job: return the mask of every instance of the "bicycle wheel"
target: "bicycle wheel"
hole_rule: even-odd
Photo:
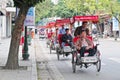
[[[72,56],[72,65],[73,73],[77,72],[76,71],[76,65],[75,54],[77,53],[73,53]]]
[[[56,50],[57,56],[58,61],[60,59],[60,55],[58,51],[59,50]]]
[[[50,45],[50,55],[52,53],[52,49]]]
[[[99,58],[98,61],[96,64],[97,71],[98,73],[101,69],[101,60]]]

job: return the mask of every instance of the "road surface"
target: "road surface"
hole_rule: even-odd
[[[37,62],[43,62],[47,64],[49,63],[49,66],[47,67],[54,66],[54,69],[51,69],[52,71],[52,75],[50,76],[54,77],[50,79],[53,80],[120,80],[120,41],[114,41],[114,38],[113,40],[109,39],[100,39],[99,42],[99,47],[98,47],[101,53],[102,67],[100,72],[97,72],[96,70],[96,66],[93,65],[87,68],[88,69],[84,68],[80,69],[78,65],[76,73],[74,73],[72,72],[71,55],[70,55],[67,57],[60,56],[60,61],[57,60],[57,54],[56,56],[55,51],[52,51],[52,54],[49,53],[49,48],[46,47],[46,41],[44,40],[36,40],[39,42],[37,42],[39,46],[37,46],[40,50],[39,55],[38,53],[36,54],[37,58]],[[51,73],[51,72],[49,73],[50,75]],[[57,75],[54,75],[55,74]],[[58,75],[60,76],[57,76]],[[55,77],[57,78],[54,78]]]

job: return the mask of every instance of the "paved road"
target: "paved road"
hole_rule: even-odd
[[[120,53],[119,55],[120,51],[120,41],[116,41],[116,43],[114,40],[110,40],[109,38],[109,40],[101,39],[99,43],[100,43],[99,49],[101,53],[102,65],[102,67],[101,72],[97,72],[96,70],[96,66],[91,66],[88,68],[87,69],[85,68],[80,69],[78,66],[77,69],[76,73],[72,73],[71,56],[71,55],[67,57],[68,58],[62,56],[60,57],[60,61],[57,60],[57,56],[53,50],[53,53],[51,54],[49,54],[49,48],[46,48],[45,40],[39,40],[39,45],[40,43],[41,49],[40,47],[42,54],[43,52],[46,58],[42,60],[45,61],[47,61],[53,64],[56,70],[58,70],[56,74],[60,73],[58,74],[64,79],[52,79],[55,80],[120,80],[120,75],[119,77],[120,71]],[[37,53],[37,61],[41,61],[40,58],[40,57]]]

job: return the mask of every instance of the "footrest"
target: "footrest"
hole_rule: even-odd
[[[90,63],[97,62],[97,60],[98,60],[96,56],[92,56],[94,57],[81,57],[81,61],[84,63]]]

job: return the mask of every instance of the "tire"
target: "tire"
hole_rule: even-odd
[[[74,53],[72,53],[72,63],[74,63]]]
[[[72,65],[73,73],[77,72],[76,71],[76,64],[74,56],[75,54],[74,52],[72,55]]]
[[[60,56],[58,50],[56,50],[57,55],[57,59],[60,60]]]
[[[50,45],[50,55],[52,53],[52,49]]]
[[[50,51],[50,55],[52,52],[52,46],[53,46],[51,41],[49,45]]]
[[[76,73],[76,63],[75,62],[73,63],[72,64],[73,73]]]
[[[48,43],[46,43],[46,47],[48,48]]]
[[[101,61],[100,58],[96,64],[97,72],[100,72],[101,68]]]

